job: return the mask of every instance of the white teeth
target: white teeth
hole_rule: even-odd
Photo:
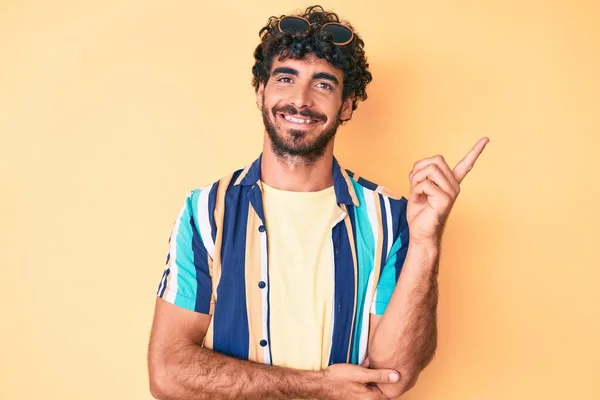
[[[311,120],[300,119],[285,115],[284,118],[289,121],[291,122],[298,123],[302,123],[306,124],[314,122]]]

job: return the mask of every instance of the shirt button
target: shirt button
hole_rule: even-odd
[[[258,287],[262,289],[266,287],[266,283],[264,281],[260,281],[258,284]]]
[[[259,232],[265,232],[265,228],[264,225],[260,225],[258,228]]]
[[[263,339],[263,340],[260,341],[260,346],[263,347],[267,346],[267,341]]]

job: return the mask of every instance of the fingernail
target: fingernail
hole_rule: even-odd
[[[395,372],[391,372],[390,374],[389,372],[389,381],[392,382],[398,382],[399,378],[399,374]]]

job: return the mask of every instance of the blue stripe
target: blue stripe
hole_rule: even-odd
[[[207,251],[201,239],[199,232],[194,226],[194,221],[195,217],[192,215],[189,222],[192,230],[192,246],[197,284],[195,311],[206,314],[209,313],[210,302],[212,291],[212,281],[208,266],[208,256]]]
[[[406,218],[406,211],[407,201],[403,196],[400,200],[389,198],[390,202],[390,206],[392,223],[392,232],[394,240],[398,237],[402,224],[403,226],[402,220]]]
[[[216,200],[217,192],[220,182],[220,181],[214,184],[209,194],[208,199],[209,220],[211,225],[211,231],[213,243],[216,241],[216,232],[217,234],[216,222],[214,218],[214,212],[216,205]]]
[[[163,273],[163,275],[159,284],[157,296],[162,298],[166,289],[166,284],[167,278],[170,273],[170,269],[168,268],[167,267]]]
[[[396,262],[395,266],[396,272],[396,281],[397,281],[401,272],[407,253],[409,245],[409,237],[410,239],[409,227],[407,219],[407,198],[403,198],[398,201],[400,210],[398,219],[399,223],[399,233],[398,235],[400,242],[401,249],[396,253]]]
[[[248,359],[249,338],[248,321],[246,306],[245,270],[246,230],[249,203],[247,197],[248,187],[239,185],[234,187],[230,186],[225,197],[225,209],[222,233],[221,266],[221,275],[219,283],[213,318],[214,324],[214,336],[213,349],[220,353],[242,359]]]
[[[262,156],[262,152],[258,158],[251,164],[246,175],[241,179],[240,185],[245,186],[250,186],[256,184],[260,180],[261,176]],[[239,175],[245,168],[239,170],[232,181],[234,185]]]
[[[375,191],[379,185],[376,184],[360,176],[357,182],[357,183],[363,187],[373,191]]]
[[[354,273],[354,266],[351,247],[345,222],[340,222],[332,229],[332,238],[334,247],[335,289],[335,296],[334,321],[333,334],[329,364],[343,363],[347,362],[348,349],[352,339],[352,320],[354,312],[354,290],[355,286]],[[349,214],[348,219],[352,211],[352,207],[348,207]]]
[[[334,189],[336,196],[336,200],[338,204],[354,205],[350,192],[348,183],[342,173],[342,169],[334,156],[333,163],[333,167],[332,169],[334,185]],[[353,171],[345,170],[346,174],[351,177],[354,176]]]

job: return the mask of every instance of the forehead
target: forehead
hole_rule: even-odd
[[[319,58],[312,54],[310,54],[301,59],[291,59],[287,58],[280,61],[278,57],[274,57],[270,72],[272,73],[275,68],[282,67],[287,67],[292,68],[298,71],[298,75],[301,77],[306,75],[311,76],[316,73],[322,72],[326,72],[335,76],[342,83],[344,74],[342,69],[336,68],[327,61],[323,59]]]

